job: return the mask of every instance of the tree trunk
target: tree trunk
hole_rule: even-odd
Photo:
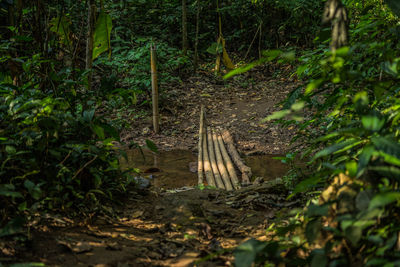
[[[86,53],[86,70],[90,71],[88,75],[88,90],[91,90],[92,74],[91,72],[93,59],[92,57],[93,53],[93,45],[94,39],[93,41],[94,30],[95,10],[95,0],[87,0],[88,7],[87,28],[87,32]]]
[[[197,0],[197,4],[196,21],[196,28],[195,39],[194,56],[194,68],[195,72],[197,72],[198,64],[198,52],[199,36],[200,12],[200,0]]]
[[[322,21],[324,23],[330,22],[332,26],[332,33],[331,50],[334,51],[339,48],[348,45],[348,24],[349,24],[347,11],[341,0],[328,0],[325,4],[325,8]]]
[[[188,41],[187,22],[187,9],[186,0],[182,0],[182,51],[185,56],[187,55],[188,45]]]

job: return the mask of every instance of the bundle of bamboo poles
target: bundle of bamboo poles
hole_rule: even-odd
[[[199,141],[198,148],[198,184],[204,184],[204,177],[208,185],[227,190],[239,189],[241,184],[236,173],[235,165],[242,175],[242,184],[249,184],[252,173],[250,168],[244,164],[234,145],[233,140],[229,132],[226,129],[221,132],[206,125],[205,114],[204,108],[202,105],[200,115]]]

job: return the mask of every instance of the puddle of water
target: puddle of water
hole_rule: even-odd
[[[281,162],[282,161],[272,158],[274,157],[278,157],[282,155],[255,155],[253,156],[249,156],[244,159],[247,166],[251,168],[254,177],[262,177],[266,180],[271,180],[286,175],[290,168],[290,166]]]
[[[128,161],[121,159],[121,165],[123,169],[129,168],[138,168],[142,172],[142,176],[147,177],[150,175],[154,178],[150,180],[154,186],[167,189],[173,189],[188,186],[193,186],[197,185],[198,178],[197,174],[190,171],[190,164],[192,164],[192,168],[197,169],[197,156],[190,151],[184,150],[163,151],[157,154],[147,150],[143,150],[144,158],[139,149],[127,150]],[[271,180],[285,175],[289,169],[289,165],[283,163],[279,160],[274,159],[272,158],[280,155],[256,155],[245,158],[245,162],[252,170],[254,177],[262,177],[266,180]]]
[[[147,150],[143,150],[144,158],[139,149],[127,150],[128,161],[121,159],[121,165],[123,169],[129,168],[139,168],[144,177],[152,175],[152,185],[160,188],[171,189],[187,186],[193,186],[197,185],[198,178],[197,177],[197,173],[190,172],[189,163],[193,162],[197,162],[197,157],[191,151],[181,150],[163,151],[157,154]]]

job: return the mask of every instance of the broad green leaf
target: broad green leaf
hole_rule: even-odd
[[[94,34],[93,60],[97,58],[100,54],[108,50],[109,52],[109,56],[111,56],[111,46],[110,39],[112,27],[112,20],[110,16],[103,11],[105,10],[101,10],[101,11],[98,18],[97,19]]]
[[[83,116],[82,114],[84,121],[88,123],[92,121],[93,117],[94,117],[95,111],[94,109],[90,109],[92,110],[87,110],[83,111]]]
[[[93,125],[92,128],[93,132],[101,139],[104,139],[105,137],[104,131],[103,127],[102,127],[98,125]]]
[[[316,89],[323,83],[323,79],[319,79],[315,80],[312,80],[307,86],[305,90],[305,95],[309,95],[310,94]]]
[[[153,142],[150,140],[146,139],[146,146],[152,151],[157,153],[158,151],[158,149],[154,142]]]
[[[51,20],[50,25],[51,25],[50,30],[51,31],[59,35],[61,43],[65,45],[71,45],[70,35],[71,35],[70,27],[71,23],[69,19],[65,16],[63,15],[60,17],[56,17]]]
[[[375,132],[379,131],[384,126],[385,122],[385,120],[373,115],[366,115],[368,116],[363,116],[361,120],[363,125],[365,129]]]
[[[355,177],[357,173],[357,163],[354,161],[348,161],[350,162],[346,162],[345,166],[347,171],[349,172],[349,176],[351,177]]]
[[[4,227],[0,229],[0,237],[3,237],[18,234],[23,233],[23,227],[25,223],[25,219],[22,217],[16,217],[7,223]]]
[[[360,141],[356,139],[352,138],[343,142],[335,144],[324,149],[318,152],[314,157],[314,159],[321,157],[327,156],[332,154],[345,148],[348,149],[349,149],[353,146],[359,144]]]
[[[36,263],[33,262],[29,263],[18,263],[10,265],[9,267],[44,267],[47,266],[43,263],[38,263],[40,262]]]
[[[369,146],[364,147],[362,152],[359,158],[356,177],[360,177],[364,172],[366,167],[368,166],[370,159],[372,156],[375,150],[373,146],[369,145]]]
[[[233,76],[244,73],[259,65],[260,65],[266,61],[264,60],[260,60],[256,61],[241,67],[231,71],[222,78],[227,79]]]
[[[250,267],[255,262],[257,254],[261,252],[266,246],[266,243],[253,239],[251,239],[247,241],[238,246],[234,251],[235,261],[235,266],[246,267]]]
[[[5,148],[6,152],[11,155],[14,155],[16,152],[16,148],[13,146],[7,145]]]
[[[312,254],[314,254],[311,261],[311,267],[323,267],[327,266],[328,262],[328,259],[325,253],[322,249],[317,249],[313,251]]]
[[[362,234],[362,228],[358,226],[353,225],[348,227],[347,227],[345,231],[346,236],[351,242],[355,247],[361,238]]]
[[[381,193],[373,197],[369,205],[369,209],[380,208],[378,207],[383,207],[396,201],[400,200],[400,193],[398,192],[388,192],[384,193]]]
[[[395,157],[400,158],[400,144],[395,140],[391,138],[387,137],[374,137],[371,139],[373,143],[378,150],[381,150],[386,153]]]
[[[291,113],[291,110],[279,110],[281,111],[277,111],[263,119],[262,122],[270,121],[271,120],[280,119],[285,117]]]
[[[220,54],[224,51],[223,50],[222,44],[215,42],[213,43],[208,47],[206,51],[211,54],[215,55]]]
[[[304,101],[300,101],[295,103],[291,106],[291,109],[294,111],[298,111],[302,109],[303,109],[303,108],[305,104],[305,102]]]
[[[400,169],[393,166],[375,166],[371,167],[368,167],[368,170],[374,171],[379,173],[382,176],[388,178],[400,179]]]
[[[303,192],[313,187],[317,186],[320,181],[320,178],[318,177],[311,177],[307,179],[302,181],[298,184],[296,186],[293,192],[293,194],[297,194],[298,193]]]
[[[378,154],[380,156],[384,159],[385,162],[390,164],[395,165],[400,167],[400,158],[393,156],[381,151],[379,151]]]
[[[307,215],[308,217],[321,216],[325,216],[327,215],[329,211],[329,207],[328,205],[324,205],[320,206],[321,205],[310,204],[307,209]]]
[[[371,199],[371,195],[368,191],[364,190],[364,191],[359,192],[356,198],[356,206],[358,210],[364,210],[368,209],[369,204]]]
[[[19,198],[23,198],[23,195],[19,192],[15,191],[15,189],[14,185],[10,184],[1,184],[0,187],[0,196],[6,197]]]

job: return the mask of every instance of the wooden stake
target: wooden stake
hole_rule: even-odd
[[[225,167],[223,158],[221,154],[220,147],[218,143],[217,136],[216,132],[210,130],[211,134],[212,132],[212,137],[214,145],[217,166],[223,180],[226,190],[230,191],[231,189],[232,191],[233,187],[228,173],[226,167]]]
[[[152,96],[153,116],[153,125],[154,131],[157,135],[159,132],[159,120],[158,99],[158,88],[157,77],[156,56],[156,49],[155,45],[151,45],[150,47],[151,61],[151,68],[152,88]]]
[[[204,184],[203,162],[203,150],[202,148],[204,140],[203,141],[204,133],[204,107],[202,104],[200,114],[200,123],[199,134],[198,153],[198,184]]]
[[[211,129],[207,128],[207,132],[208,148],[208,152],[211,166],[214,176],[216,184],[218,188],[225,189],[225,187],[222,181],[221,176],[218,169],[215,156],[215,153]]]
[[[237,177],[235,169],[233,164],[224,145],[222,138],[220,134],[217,134],[217,140],[221,153],[231,180],[234,188],[237,189],[241,188],[240,183],[238,177]]]
[[[242,173],[242,183],[249,184],[250,184],[250,179],[249,179],[252,175],[251,168],[250,168],[244,164],[242,159],[241,158],[234,145],[233,140],[229,132],[230,131],[225,130],[222,135],[223,140],[227,146],[228,151],[236,165]]]

